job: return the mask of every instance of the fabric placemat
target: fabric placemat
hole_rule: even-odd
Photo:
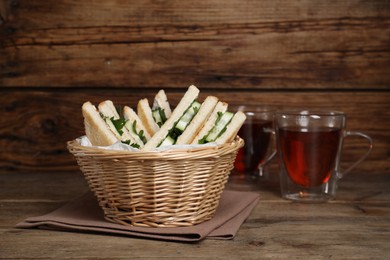
[[[242,224],[247,218],[259,200],[259,194],[252,192],[232,191],[226,190],[222,193],[219,205],[214,216],[211,220],[193,226],[185,227],[145,227],[127,226],[110,222],[104,219],[104,214],[93,194],[89,192],[86,194],[45,215],[34,217],[30,217],[17,224],[15,228],[36,228],[66,231],[85,232],[95,232],[116,235],[114,234],[128,236],[175,241],[199,241],[205,238],[220,239],[233,239]]]

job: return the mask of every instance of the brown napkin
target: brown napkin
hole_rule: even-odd
[[[103,213],[92,193],[88,193],[77,199],[46,215],[35,217],[30,217],[15,226],[18,228],[31,228],[36,227],[45,229],[75,231],[84,232],[96,232],[110,234],[124,235],[138,237],[176,241],[199,241],[205,238],[222,239],[232,239],[235,235],[241,225],[246,219],[256,205],[259,199],[259,194],[251,192],[230,191],[226,190],[222,193],[220,202],[214,217],[210,220],[200,224],[188,227],[160,228],[126,226],[110,222],[105,220]]]

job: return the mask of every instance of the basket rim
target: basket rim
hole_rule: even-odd
[[[106,149],[97,147],[83,146],[77,141],[78,138],[67,142],[67,147],[70,152],[75,156],[96,156],[101,157],[107,156],[122,157],[138,159],[170,159],[201,158],[206,158],[210,157],[219,156],[230,153],[244,146],[244,140],[237,135],[235,139],[231,142],[220,145],[210,146],[201,146],[185,148],[181,148],[169,149],[161,151],[154,150],[150,151],[135,151],[113,150]]]

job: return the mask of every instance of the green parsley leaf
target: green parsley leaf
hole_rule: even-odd
[[[208,142],[206,140],[207,136],[207,135],[205,135],[202,139],[198,140],[198,144],[204,144]]]
[[[219,122],[222,117],[224,113],[219,111],[218,113],[217,111],[217,118],[215,122],[215,125]]]
[[[167,120],[166,116],[165,111],[164,109],[159,108],[159,112],[162,122],[163,125]]]
[[[131,141],[129,140],[125,140],[127,141],[120,141],[123,143],[131,146],[135,148],[138,148],[139,150],[140,147],[141,146],[135,143],[131,143]]]
[[[114,125],[120,135],[124,134],[123,133],[122,129],[124,126],[126,122],[126,120],[122,118],[118,119],[114,119],[112,116],[110,119],[111,121]]]

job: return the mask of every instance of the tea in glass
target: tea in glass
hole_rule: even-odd
[[[288,111],[276,112],[275,117],[276,143],[278,156],[280,182],[282,197],[290,200],[310,202],[320,202],[327,201],[334,198],[336,193],[336,183],[344,174],[348,172],[366,158],[372,149],[372,141],[370,137],[364,133],[358,132],[346,131],[345,127],[346,121],[345,113],[332,111],[308,111]],[[363,137],[368,141],[368,148],[366,153],[356,162],[343,172],[340,171],[340,156],[344,138],[353,135]]]
[[[272,138],[273,128],[273,115],[274,111],[270,107],[262,106],[241,106],[236,109],[242,111],[246,114],[247,118],[244,124],[238,133],[239,136],[244,139],[245,143],[244,147],[240,149],[235,161],[235,171],[241,174],[254,177],[263,176],[265,171],[264,167],[275,155],[271,150],[273,146]]]

